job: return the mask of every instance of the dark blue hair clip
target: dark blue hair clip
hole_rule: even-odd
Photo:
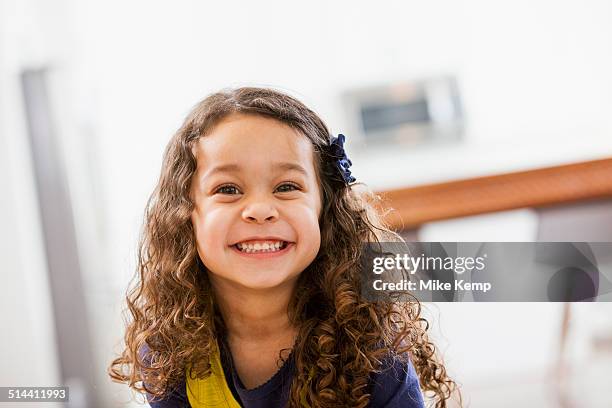
[[[356,181],[355,177],[351,176],[351,172],[349,169],[352,164],[351,160],[347,156],[343,146],[346,138],[343,134],[339,134],[337,138],[332,136],[331,141],[331,152],[332,156],[336,159],[336,162],[345,182],[348,184]]]

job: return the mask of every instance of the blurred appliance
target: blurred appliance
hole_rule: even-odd
[[[348,131],[354,146],[361,148],[369,148],[382,145],[394,145],[421,146],[459,141],[462,137],[464,129],[463,111],[456,79],[452,76],[441,76],[425,79],[415,80],[346,91],[342,94],[342,102],[348,115]]]

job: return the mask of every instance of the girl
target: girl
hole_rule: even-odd
[[[457,385],[448,377],[428,337],[418,302],[367,302],[360,294],[360,263],[363,242],[402,239],[384,226],[369,200],[352,189],[354,180],[343,146],[344,136],[332,137],[322,119],[296,99],[270,89],[244,88],[211,94],[194,108],[167,147],[160,180],[147,206],[144,231],[139,248],[139,279],[126,298],[132,318],[125,335],[126,350],[109,367],[110,377],[146,394],[151,407],[411,407],[423,407],[422,390],[433,395],[436,407],[444,407]]]

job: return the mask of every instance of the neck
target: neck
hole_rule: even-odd
[[[263,343],[274,341],[296,332],[289,319],[288,312],[288,305],[296,285],[297,279],[274,288],[268,288],[262,290],[247,288],[223,279],[218,279],[209,274],[211,284],[215,293],[215,298],[224,321],[229,339],[235,341],[247,341],[251,343]]]

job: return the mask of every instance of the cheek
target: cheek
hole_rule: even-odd
[[[314,207],[304,207],[303,211],[297,212],[294,213],[294,219],[299,229],[299,233],[302,239],[302,243],[306,245],[310,251],[318,252],[321,240],[319,222],[319,215]]]
[[[301,266],[302,269],[305,269],[309,264],[313,262],[320,250],[321,244],[321,236],[319,226],[315,217],[314,219],[315,223],[310,223],[303,229],[302,236],[303,236],[302,243],[302,248],[304,257],[303,262],[304,262]]]
[[[194,229],[195,237],[198,249],[210,251],[218,247],[222,247],[225,242],[225,236],[224,232],[227,231],[227,227],[224,223],[225,217],[218,213],[218,211],[210,210],[208,211],[194,211],[191,218],[192,224]]]

